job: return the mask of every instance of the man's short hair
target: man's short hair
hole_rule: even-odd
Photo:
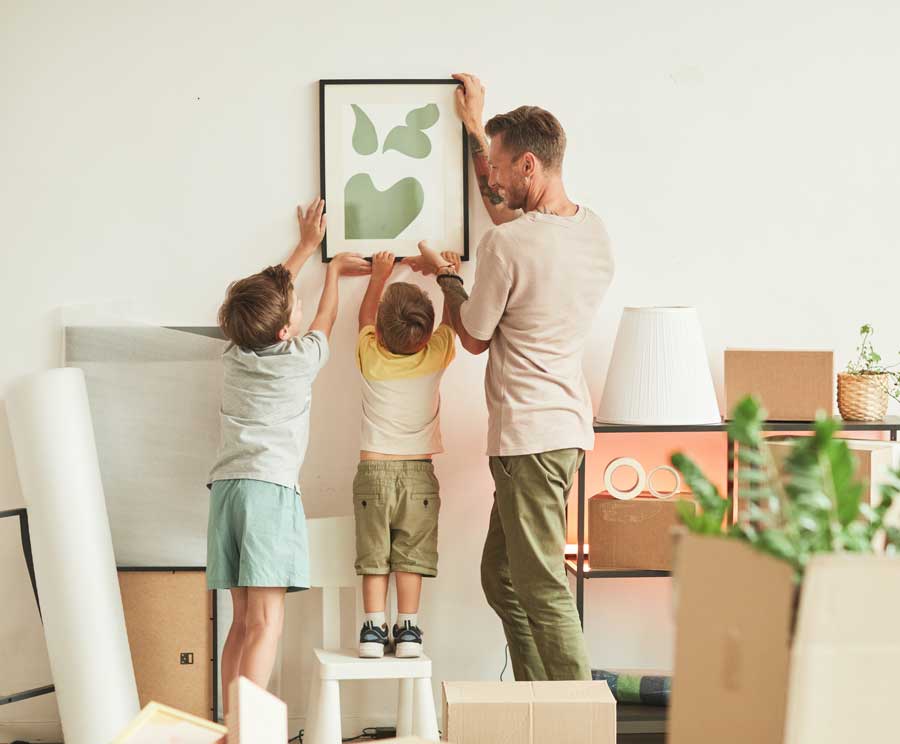
[[[413,284],[402,282],[395,282],[388,286],[379,305],[376,320],[376,329],[381,342],[392,354],[407,355],[417,352],[429,340],[433,331],[435,314],[433,304],[425,292]]]
[[[491,138],[501,133],[503,147],[516,159],[526,152],[532,152],[548,170],[557,170],[561,167],[566,146],[566,135],[561,125],[554,115],[544,109],[534,106],[522,106],[504,114],[496,115],[488,121],[485,127],[486,134]]]
[[[218,312],[219,325],[225,336],[236,345],[244,348],[259,349],[277,343],[280,329],[289,324],[292,310],[293,284],[290,272],[282,265],[268,267],[260,272],[231,283],[228,288],[225,299]]]

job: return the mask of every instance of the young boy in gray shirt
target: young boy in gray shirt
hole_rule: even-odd
[[[223,354],[224,380],[221,414],[221,441],[217,461],[208,477],[211,490],[208,530],[207,588],[231,591],[234,613],[222,656],[222,688],[225,692],[240,673],[265,689],[270,677],[283,624],[285,592],[309,588],[309,560],[305,517],[297,483],[308,440],[312,382],[329,357],[328,339],[337,315],[339,276],[369,274],[372,266],[358,254],[340,253],[329,263],[318,310],[307,332],[300,336],[301,308],[292,284],[304,262],[318,249],[325,232],[324,202],[317,198],[306,211],[299,207],[300,241],[286,262],[232,283],[219,312],[219,324],[230,343]]]

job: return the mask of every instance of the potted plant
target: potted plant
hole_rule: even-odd
[[[838,406],[842,417],[847,420],[872,421],[881,421],[886,416],[889,396],[900,402],[900,370],[897,365],[882,365],[882,357],[874,350],[871,339],[875,329],[867,323],[860,328],[860,343],[857,349],[857,358],[848,364],[846,371],[838,374],[837,385]]]
[[[678,451],[670,458],[693,492],[697,510],[679,505],[679,514],[688,532],[679,537],[674,560],[676,640],[668,741],[672,744],[695,744],[700,741],[728,741],[732,744],[832,744],[854,739],[851,733],[864,730],[858,741],[882,741],[895,726],[893,678],[900,663],[900,642],[895,631],[900,623],[900,530],[895,519],[900,497],[900,470],[893,470],[871,504],[864,483],[857,478],[855,457],[845,441],[835,436],[841,421],[820,415],[810,436],[792,440],[788,457],[776,461],[763,434],[766,413],[755,399],[748,397],[737,405],[728,432],[737,449],[738,514],[733,525],[725,524],[733,506],[687,455]],[[865,721],[856,713],[866,705]]]

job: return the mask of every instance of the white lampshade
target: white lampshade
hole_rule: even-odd
[[[721,419],[698,316],[694,307],[642,307],[624,309],[617,334],[607,378],[597,417],[598,422],[628,425],[679,425],[720,423]]]

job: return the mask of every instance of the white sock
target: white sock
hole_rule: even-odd
[[[418,617],[416,613],[398,613],[397,618],[397,626],[402,629],[408,620],[412,626],[417,626]]]
[[[365,613],[365,622],[371,621],[376,627],[380,627],[386,624],[385,611],[380,611],[382,612]]]

